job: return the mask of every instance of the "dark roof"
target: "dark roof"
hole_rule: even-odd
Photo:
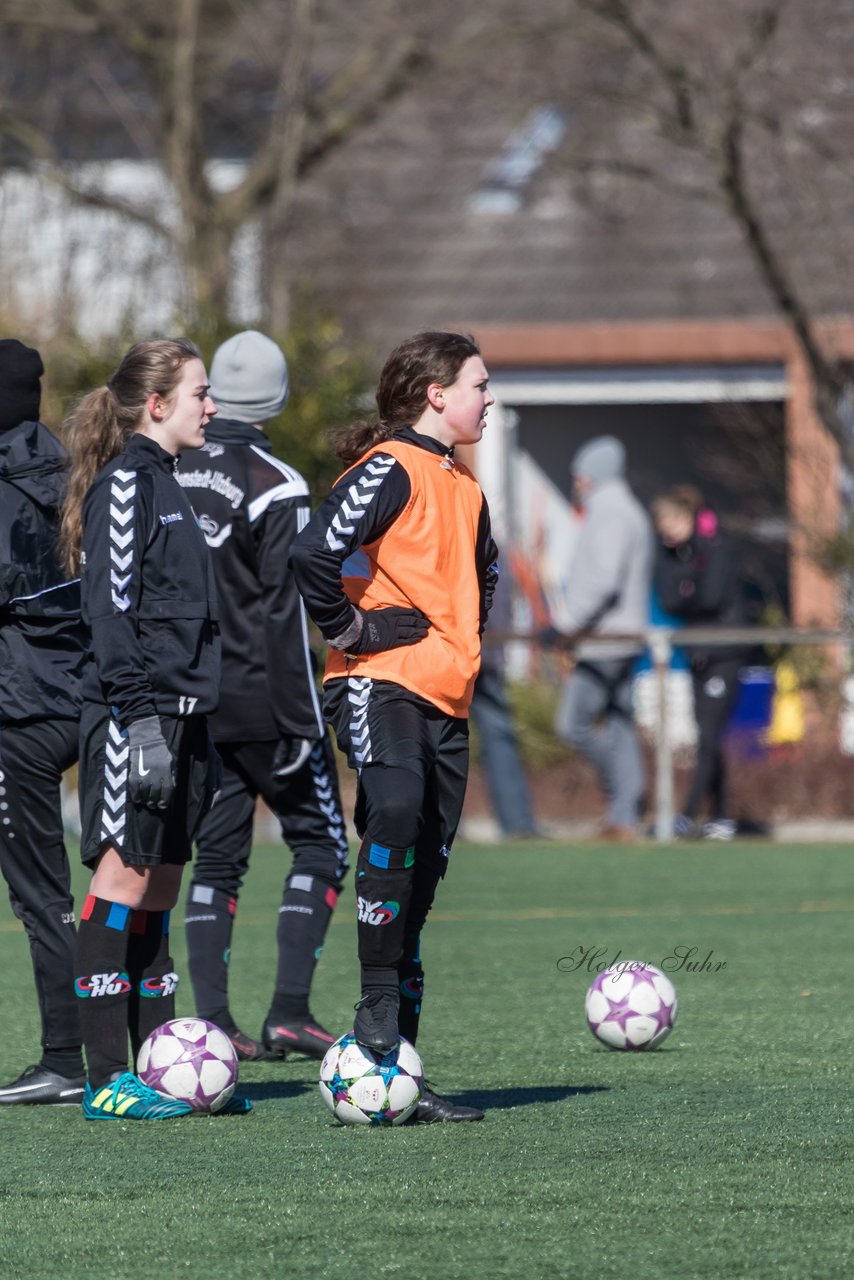
[[[401,101],[355,145],[326,164],[300,206],[299,261],[317,289],[343,311],[352,327],[383,350],[407,331],[438,325],[518,324],[768,317],[777,308],[713,179],[713,168],[687,147],[666,140],[651,121],[656,89],[618,44],[595,33],[603,65],[611,58],[610,79],[619,78],[623,98],[609,99],[607,67],[586,68],[592,45],[566,37],[542,75],[517,76],[507,89],[498,79],[467,99],[435,80]],[[749,185],[781,255],[812,310],[826,314],[851,311],[854,238],[854,167],[849,165],[854,123],[844,111],[854,37],[839,0],[789,5],[764,63],[747,87]],[[518,138],[545,107],[562,112],[566,132],[519,190],[516,211],[493,214],[478,208],[478,199],[506,158],[507,139]],[[629,166],[651,170],[652,181],[619,172]],[[713,98],[699,96],[710,116],[703,128],[714,126]],[[710,21],[706,5],[697,8],[697,22]],[[610,159],[589,167],[591,156]]]

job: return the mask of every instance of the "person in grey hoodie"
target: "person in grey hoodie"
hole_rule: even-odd
[[[617,841],[635,839],[645,781],[645,771],[633,714],[631,679],[634,661],[645,645],[639,634],[647,627],[653,559],[653,540],[650,519],[625,480],[625,448],[615,437],[603,436],[588,440],[571,462],[575,497],[585,516],[570,566],[563,634],[549,628],[543,642],[573,647],[577,661],[561,692],[554,725],[560,738],[592,762],[608,800],[608,815],[599,835]]]

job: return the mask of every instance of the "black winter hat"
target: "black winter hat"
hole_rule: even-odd
[[[23,422],[39,420],[41,394],[40,379],[45,370],[39,352],[15,339],[1,339],[0,344],[0,432],[8,431]]]

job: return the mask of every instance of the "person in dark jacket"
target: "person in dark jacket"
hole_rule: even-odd
[[[744,627],[746,618],[737,562],[729,540],[721,531],[716,514],[705,506],[700,492],[691,485],[678,486],[658,496],[651,506],[658,537],[653,585],[663,610],[695,626]],[[723,734],[739,692],[739,675],[747,651],[739,645],[711,645],[689,648],[695,716],[698,733],[696,762],[681,813],[675,821],[675,834],[684,838],[703,836],[710,839],[731,840],[737,827],[728,810],[725,757],[722,747]],[[698,822],[705,804],[709,807],[705,824]]]
[[[241,1059],[283,1058],[291,1051],[322,1058],[334,1039],[309,1011],[311,983],[347,866],[348,849],[333,751],[321,711],[304,607],[287,562],[291,545],[310,517],[308,485],[296,469],[276,458],[261,424],[284,409],[289,389],[287,365],[279,346],[260,333],[246,330],[220,345],[211,363],[211,392],[219,414],[208,426],[204,447],[182,454],[177,477],[194,508],[212,555],[219,595],[223,658],[219,708],[209,726],[224,766],[222,795],[199,829],[193,878],[185,907],[188,960],[198,1014],[226,1029]],[[274,994],[258,1042],[241,1032],[228,1005],[228,961],[238,896],[250,861],[256,801],[260,794],[273,812],[294,855],[277,916],[278,962]]]
[[[82,565],[82,612],[91,634],[83,682],[80,761],[81,857],[93,872],[79,927],[75,983],[88,1068],[83,1108],[85,1118],[95,1120],[158,1120],[189,1113],[189,1104],[163,1097],[128,1069],[128,1033],[135,1061],[140,1045],[157,1026],[173,1018],[177,980],[169,946],[169,917],[201,818],[216,796],[217,763],[204,718],[217,708],[220,668],[216,591],[207,545],[174,472],[179,451],[204,444],[204,427],[214,413],[205,368],[194,345],[182,339],[141,342],[130,349],[107,385],[84,397],[67,423],[71,468],[63,521],[63,544],[69,566]],[[231,1098],[227,1111],[249,1111],[247,1100]]]
[[[455,333],[425,332],[398,345],[385,362],[376,392],[380,420],[353,424],[339,435],[337,452],[348,467],[295,542],[290,556],[299,590],[329,646],[324,683],[324,711],[358,778],[356,824],[361,840],[356,872],[357,930],[362,992],[353,1029],[358,1042],[382,1054],[396,1047],[400,1035],[415,1043],[424,992],[420,939],[438,884],[445,875],[462,809],[468,768],[468,713],[480,662],[481,640],[497,579],[497,557],[486,500],[473,474],[455,458],[455,445],[479,442],[492,399],[480,350],[471,338]],[[415,1113],[415,1123],[480,1120],[482,1111],[454,1104],[426,1089]]]
[[[81,1102],[85,1083],[77,1002],[73,992],[75,929],[69,865],[63,838],[60,778],[77,760],[81,673],[86,638],[81,620],[79,582],[62,569],[56,544],[67,462],[64,447],[39,420],[42,361],[38,352],[13,339],[0,340],[0,868],[8,886],[12,908],[27,932],[41,1017],[42,1056],[39,1062],[26,1068],[18,1079],[0,1089],[0,1104],[56,1104]]]

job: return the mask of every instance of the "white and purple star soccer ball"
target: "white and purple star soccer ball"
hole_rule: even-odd
[[[341,1037],[327,1051],[320,1068],[320,1091],[328,1107],[339,1121],[348,1125],[394,1126],[402,1124],[413,1112],[421,1097],[423,1085],[423,1065],[414,1047],[402,1037],[397,1048],[384,1055],[377,1054],[359,1044],[351,1032]]]
[[[676,1019],[677,999],[675,988],[667,976],[655,967],[638,962],[620,962],[598,975],[588,990],[585,1001],[585,1012],[588,1026],[595,1036],[609,1048],[625,1050],[650,1050],[660,1045],[672,1029]]]
[[[188,1102],[197,1111],[214,1113],[221,1109],[233,1094],[238,1076],[238,1058],[229,1037],[215,1024],[200,1018],[179,1018],[164,1023],[148,1036],[141,1047],[137,1063],[137,1073],[145,1084],[168,1097]]]

